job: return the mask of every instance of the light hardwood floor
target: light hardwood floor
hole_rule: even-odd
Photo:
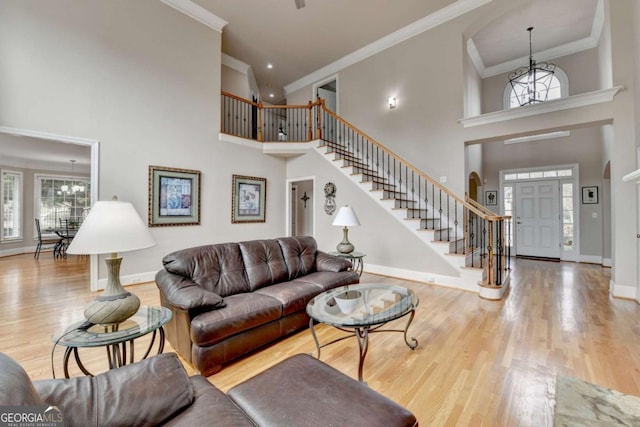
[[[414,352],[405,345],[401,334],[372,334],[363,374],[369,386],[410,409],[418,418],[422,426],[552,426],[555,374],[569,375],[629,394],[640,395],[640,306],[633,301],[610,298],[608,294],[609,270],[596,265],[518,260],[513,263],[512,284],[506,298],[499,302],[483,300],[474,294],[441,287],[365,274],[361,280],[402,284],[419,294],[420,304],[410,332],[420,343]],[[34,379],[51,377],[51,334],[82,318],[82,306],[96,295],[88,292],[87,260],[76,257],[54,261],[49,253],[43,253],[37,261],[30,254],[0,258],[0,350],[17,359]],[[313,353],[315,347],[309,331],[305,330],[227,366],[208,380],[224,391],[294,353]],[[323,348],[322,360],[357,379],[357,345],[354,338]],[[147,283],[127,288],[140,297],[143,304],[158,305],[159,299],[154,283]],[[106,370],[104,350],[88,349],[82,355],[94,371]],[[328,341],[342,333],[321,324],[317,329],[321,341]],[[62,375],[62,348],[57,348],[53,358],[56,374]],[[81,375],[76,368],[71,375]],[[170,344],[164,351],[172,351]]]

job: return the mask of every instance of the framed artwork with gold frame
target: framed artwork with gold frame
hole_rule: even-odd
[[[232,190],[232,223],[255,223],[266,222],[266,178],[254,177],[238,175],[233,175]]]
[[[156,166],[149,166],[149,191],[148,227],[200,225],[200,171]]]

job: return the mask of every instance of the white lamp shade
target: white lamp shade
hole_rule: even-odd
[[[349,206],[344,206],[340,208],[340,209],[334,220],[332,225],[337,226],[346,226],[351,227],[360,226],[360,223],[353,208]]]
[[[120,201],[98,201],[94,205],[67,249],[67,253],[74,254],[101,254],[131,251],[152,247],[155,243],[147,227],[131,203]]]

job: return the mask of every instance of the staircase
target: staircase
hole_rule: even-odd
[[[263,142],[283,140],[269,137],[278,130],[287,137],[287,142],[321,142],[315,148],[324,158],[360,187],[459,273],[455,275],[432,275],[428,281],[452,287],[478,292],[481,297],[489,299],[501,299],[509,284],[510,260],[508,237],[511,231],[511,217],[498,216],[472,200],[461,198],[402,158],[392,152],[328,109],[322,100],[303,106],[265,106],[222,92],[222,133],[246,138],[246,134],[257,134],[257,140]],[[249,112],[252,108],[258,110],[255,120]]]
[[[460,276],[441,276],[436,279],[440,284],[476,292],[487,299],[500,299],[507,288],[509,276],[508,254],[504,253],[506,228],[510,226],[510,218],[498,216],[472,200],[461,199],[443,186],[326,108],[320,99],[321,114],[318,114],[318,128],[316,137],[321,142],[315,149],[399,220],[422,241],[440,255],[442,259],[458,271]]]

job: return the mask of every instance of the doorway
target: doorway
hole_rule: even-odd
[[[468,195],[471,200],[478,202],[478,187],[482,187],[482,182],[479,176],[476,172],[471,172],[469,176],[468,187]]]
[[[557,180],[550,180],[546,181],[516,182],[515,198],[516,202],[516,230],[517,234],[516,245],[516,255],[560,259],[560,238],[559,225],[560,221],[559,200],[559,185]]]
[[[321,97],[325,102],[326,109],[338,114],[338,81],[336,75],[314,85],[312,96],[315,102]],[[337,141],[337,134],[336,136],[337,124],[335,118],[325,113],[322,117],[322,121],[321,125],[323,130],[322,138],[331,141]],[[317,123],[317,119],[314,115],[314,123]]]
[[[99,154],[99,142],[96,140],[71,136],[55,134],[33,130],[4,127],[0,126],[0,134],[21,138],[21,145],[23,149],[29,147],[28,141],[39,144],[40,149],[35,149],[25,150],[20,154],[15,154],[24,161],[35,162],[40,160],[31,156],[41,156],[46,153],[46,158],[50,161],[54,161],[57,156],[63,157],[64,169],[68,168],[67,163],[70,157],[78,158],[78,152],[73,148],[80,146],[85,148],[90,146],[90,184],[93,191],[91,191],[91,206],[98,200]],[[95,255],[91,255],[89,264],[90,290],[95,291],[99,290],[98,281],[98,257]],[[47,166],[46,170],[55,170],[55,167]],[[35,212],[35,207],[30,207],[30,212]],[[36,200],[30,197],[31,200]],[[30,224],[34,221],[29,221]]]
[[[314,178],[301,178],[288,181],[288,207],[287,211],[288,215],[287,226],[289,236],[314,236],[314,200]]]

